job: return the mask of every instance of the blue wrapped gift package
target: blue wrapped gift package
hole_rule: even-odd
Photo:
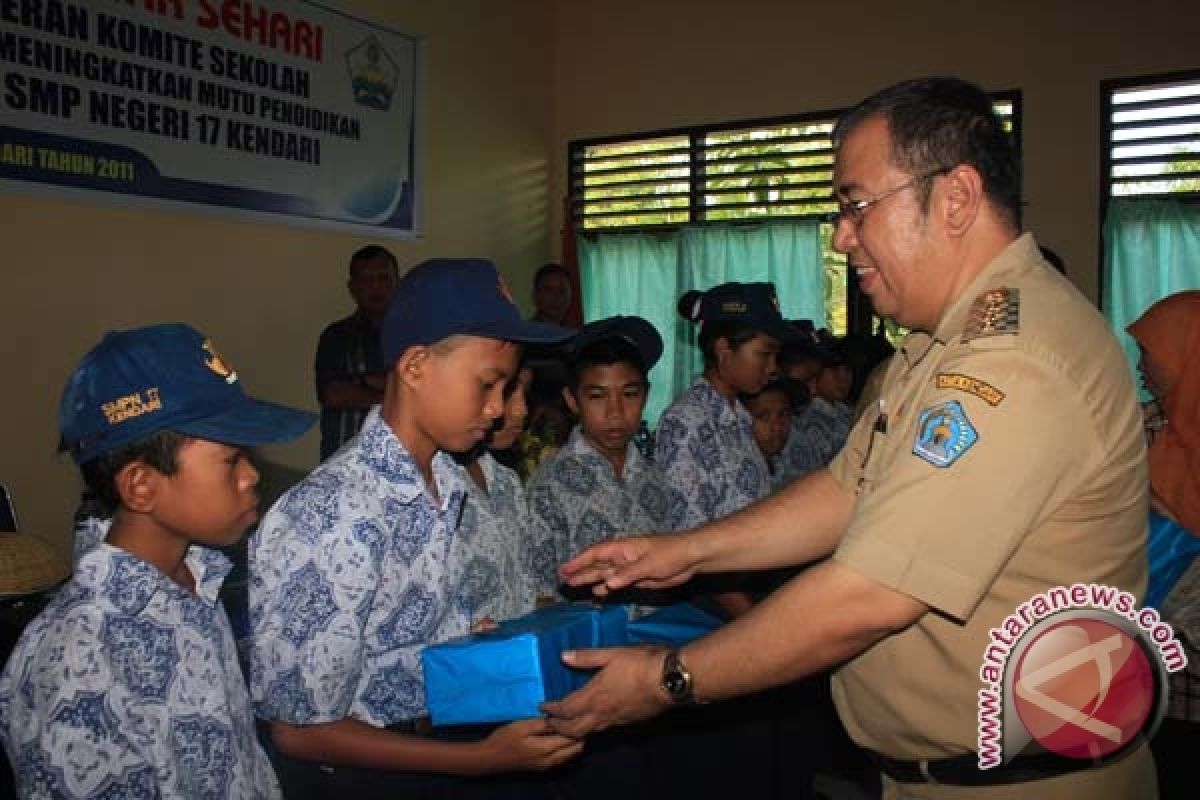
[[[586,684],[593,672],[568,668],[561,660],[563,650],[640,644],[683,645],[718,628],[722,621],[692,605],[684,602],[655,610],[632,621],[629,607],[622,605],[599,607],[584,603],[554,605],[502,623],[496,629],[426,647],[421,654],[428,712],[435,726],[486,724],[540,716],[541,703],[562,698]]]
[[[483,724],[538,717],[542,702],[560,699],[584,685],[592,672],[572,669],[563,664],[560,656],[564,650],[610,646],[623,643],[628,613],[624,606],[596,607],[584,602],[546,607],[519,618],[502,622],[492,631],[458,638],[423,649],[421,656],[425,682],[427,708],[434,725]]]
[[[723,623],[720,619],[690,603],[679,603],[657,609],[637,619],[629,621],[626,627],[626,642],[630,644],[654,644],[672,646],[682,645],[708,634],[720,627]]]

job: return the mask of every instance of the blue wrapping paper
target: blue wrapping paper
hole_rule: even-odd
[[[1188,569],[1200,550],[1200,536],[1194,535],[1172,520],[1151,511],[1149,515],[1147,550],[1149,573],[1144,605],[1158,607],[1164,602],[1174,586]]]
[[[653,611],[638,619],[628,622],[626,629],[626,642],[630,644],[655,644],[671,646],[680,646],[703,636],[715,630],[723,624],[721,620],[690,603],[679,603]]]
[[[619,606],[600,608],[581,603],[550,606],[516,619],[503,622],[493,631],[462,637],[425,648],[421,655],[428,711],[435,725],[485,724],[540,716],[541,703],[561,699],[586,683],[592,672],[572,669],[562,663],[560,656],[564,650],[617,645],[625,642],[626,608]]]

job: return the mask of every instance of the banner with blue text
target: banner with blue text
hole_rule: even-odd
[[[298,224],[371,230],[387,236],[415,234],[415,106],[419,40],[302,0],[0,0],[0,187],[9,190],[75,194],[81,191],[112,200],[134,197],[165,204],[194,204]]]

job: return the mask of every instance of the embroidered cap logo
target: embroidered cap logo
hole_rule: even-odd
[[[225,362],[215,351],[210,340],[206,339],[201,347],[208,355],[205,360],[206,366],[213,372],[230,384],[236,383],[238,379],[237,373],[230,367]]]

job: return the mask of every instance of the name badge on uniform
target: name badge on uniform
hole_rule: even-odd
[[[958,401],[948,401],[923,410],[919,416],[916,438],[912,452],[934,466],[941,468],[948,467],[964,454],[978,439],[978,434]]]

